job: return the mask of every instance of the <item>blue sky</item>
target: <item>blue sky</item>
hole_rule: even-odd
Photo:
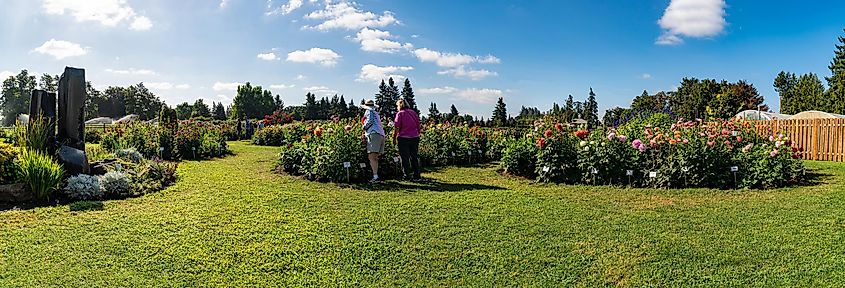
[[[597,94],[601,110],[626,105],[645,89],[651,92],[673,89],[683,77],[713,78],[733,81],[744,79],[755,85],[771,107],[779,107],[772,82],[779,70],[826,75],[837,37],[845,34],[845,1],[655,0],[625,1],[456,1],[438,0],[416,1],[361,0],[356,2],[311,0],[258,1],[238,0],[177,1],[161,0],[0,0],[0,78],[24,68],[36,73],[59,74],[64,66],[86,67],[88,79],[100,88],[143,82],[170,105],[199,98],[230,104],[237,83],[251,82],[272,90],[290,104],[302,104],[306,91],[324,95],[343,94],[349,99],[372,98],[381,76],[410,77],[422,106],[434,100],[443,112],[453,103],[463,112],[489,118],[496,97],[504,97],[512,114],[522,105],[548,109],[553,101],[560,103],[570,94],[583,100],[591,86]]]

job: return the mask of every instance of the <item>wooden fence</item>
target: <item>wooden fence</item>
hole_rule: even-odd
[[[751,121],[757,131],[763,135],[771,135],[775,136],[781,134],[787,136],[793,141],[795,146],[803,149],[801,155],[804,160],[815,160],[845,162],[845,119],[791,119],[789,120],[771,120]]]

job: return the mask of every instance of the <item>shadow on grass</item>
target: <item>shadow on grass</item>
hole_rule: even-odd
[[[793,186],[805,187],[810,186],[816,186],[829,183],[835,178],[833,174],[824,172],[823,169],[807,169],[803,180]]]
[[[341,185],[356,189],[368,191],[403,191],[414,190],[440,192],[456,192],[482,190],[505,190],[505,188],[495,186],[480,184],[450,183],[430,179],[426,179],[418,182],[406,182],[391,180],[379,183],[371,184],[367,183],[347,184],[343,184]]]
[[[97,211],[104,210],[104,204],[100,201],[79,201],[70,204],[69,207],[70,211],[84,212],[85,211]]]

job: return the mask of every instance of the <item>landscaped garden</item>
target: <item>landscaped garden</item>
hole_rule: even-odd
[[[545,184],[512,176],[504,176],[495,164],[441,167],[425,173],[426,183],[392,182],[376,185],[320,183],[274,173],[280,148],[249,145],[244,142],[228,142],[234,156],[203,161],[183,161],[178,168],[179,182],[163,191],[137,198],[104,201],[102,206],[80,210],[68,205],[0,212],[0,286],[210,286],[236,283],[240,286],[291,285],[335,286],[341,284],[360,286],[426,285],[631,286],[836,286],[845,275],[842,241],[845,229],[845,164],[806,161],[808,176],[805,184],[771,190],[664,189]]]

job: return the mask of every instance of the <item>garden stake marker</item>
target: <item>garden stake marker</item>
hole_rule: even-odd
[[[164,148],[165,147],[159,147],[160,157],[163,161],[164,160],[163,156]]]
[[[626,175],[628,178],[629,182],[629,186],[633,185],[632,184],[632,180],[631,179],[633,175],[633,170],[626,170]]]
[[[193,158],[196,159],[196,147],[192,147],[192,150]]]
[[[733,173],[734,177],[734,182],[736,188],[738,184],[737,178],[738,166],[732,166],[731,168],[730,166],[730,171]]]
[[[351,183],[351,179],[349,170],[351,166],[351,163],[349,162],[344,162],[343,165],[346,171],[347,179],[348,183]]]

